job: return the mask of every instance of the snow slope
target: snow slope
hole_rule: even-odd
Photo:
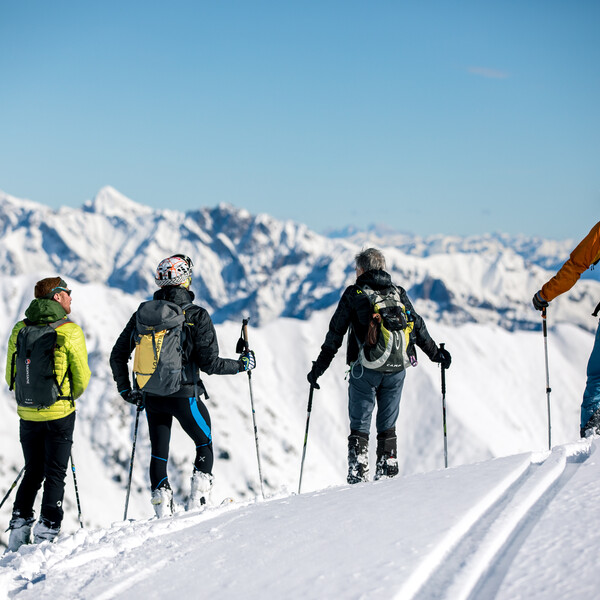
[[[134,414],[117,394],[108,365],[110,349],[130,315],[154,288],[152,274],[157,261],[171,251],[189,252],[196,264],[193,289],[215,317],[222,356],[233,357],[240,328],[239,314],[251,314],[250,340],[259,360],[253,382],[265,488],[270,495],[294,490],[301,455],[308,390],[306,374],[324,339],[328,321],[344,287],[353,280],[352,257],[367,242],[383,246],[395,279],[405,285],[435,340],[446,343],[454,358],[447,380],[449,464],[455,466],[547,447],[545,379],[539,314],[530,306],[531,292],[551,275],[542,267],[565,257],[567,243],[488,236],[464,239],[443,236],[327,239],[298,225],[224,206],[182,214],[172,210],[154,210],[129,200],[111,188],[105,188],[81,209],[51,209],[0,193],[0,339],[6,340],[15,321],[23,316],[36,280],[60,272],[73,288],[73,318],[85,331],[93,377],[79,405],[74,451],[84,522],[88,527],[105,527],[122,517],[131,448]],[[600,295],[600,282],[584,281],[553,303],[549,314],[553,444],[577,440],[580,399],[596,321],[589,315]],[[206,377],[215,451],[216,496],[253,500],[259,488],[247,377]],[[403,475],[425,472],[443,465],[439,368],[422,356],[418,367],[409,371],[398,423],[400,468]],[[321,390],[315,394],[304,482],[307,491],[345,482],[347,425],[344,349],[321,380]],[[14,397],[0,385],[0,492],[7,489],[23,465]],[[149,444],[144,415],[139,430],[130,512],[135,519],[152,516],[148,495]],[[168,472],[180,503],[188,493],[193,451],[189,438],[174,426]],[[71,475],[67,482],[65,532],[74,532],[78,525]],[[8,523],[12,501],[0,510],[0,523]],[[0,526],[0,547],[6,543],[4,528]]]
[[[59,272],[73,288],[73,320],[84,328],[94,377],[80,402],[73,450],[86,532],[79,532],[72,478],[68,475],[65,502],[64,536],[74,535],[73,552],[94,555],[93,540],[110,540],[98,549],[97,557],[110,556],[120,530],[123,544],[132,543],[179,525],[144,523],[152,515],[148,487],[149,442],[144,415],[140,422],[129,515],[143,524],[110,526],[122,519],[135,413],[117,394],[108,365],[109,350],[131,314],[153,289],[152,273],[158,259],[179,250],[193,255],[197,272],[192,288],[215,317],[222,356],[233,357],[243,315],[251,314],[250,342],[258,357],[253,386],[265,489],[273,501],[256,502],[260,493],[247,378],[243,375],[204,377],[209,392],[215,454],[215,498],[234,497],[237,506],[196,516],[180,516],[173,523],[202,525],[209,517],[240,520],[244,511],[311,501],[310,516],[324,509],[331,485],[347,494],[367,494],[359,503],[364,509],[341,527],[361,533],[366,512],[379,502],[374,496],[385,484],[363,486],[369,493],[346,489],[347,387],[343,348],[321,380],[321,391],[315,392],[301,498],[288,496],[297,486],[308,396],[306,374],[325,337],[328,322],[345,285],[352,281],[352,257],[362,246],[373,243],[383,247],[395,279],[405,285],[436,342],[445,342],[454,359],[447,376],[449,466],[462,468],[491,459],[547,450],[548,439],[543,348],[539,314],[530,306],[531,295],[552,273],[545,269],[563,260],[573,242],[522,240],[492,235],[472,239],[357,236],[330,240],[301,226],[223,206],[183,214],[172,210],[152,211],[107,187],[81,209],[50,210],[39,205],[0,194],[0,339],[5,339],[30,302],[34,281]],[[579,407],[597,320],[589,315],[600,296],[600,282],[584,281],[552,304],[549,319],[553,447],[577,442],[579,430]],[[419,367],[409,370],[398,422],[399,463],[404,482],[444,466],[439,367],[420,355]],[[14,397],[0,385],[0,492],[7,490],[22,466]],[[179,503],[186,501],[194,446],[177,425],[173,429],[168,473]],[[13,497],[0,510],[0,524],[8,524]],[[25,577],[30,567],[9,563]],[[6,544],[5,526],[0,528],[0,547]],[[422,505],[425,500],[415,495],[407,502]],[[431,475],[444,481],[450,471]],[[321,536],[306,526],[314,540]],[[290,565],[288,579],[296,578]]]
[[[271,498],[264,502],[233,504],[196,513],[180,513],[169,519],[117,523],[103,530],[82,530],[62,537],[59,543],[25,547],[0,559],[0,597],[21,599],[62,597],[88,599],[213,598],[217,599],[316,598],[448,599],[549,600],[597,596],[597,555],[600,550],[600,529],[588,526],[599,519],[600,467],[597,438],[553,448],[552,452],[526,453],[446,470],[354,486],[342,485],[304,494]]]

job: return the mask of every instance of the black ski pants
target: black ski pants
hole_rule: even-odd
[[[66,474],[71,453],[75,420],[75,411],[69,415],[60,419],[39,422],[20,419],[20,439],[25,461],[25,473],[16,495],[13,512],[24,518],[33,517],[33,507],[36,496],[43,482],[44,486],[40,515],[53,528],[59,528],[63,518],[63,500]]]
[[[207,407],[200,399],[183,397],[170,397],[166,398],[147,395],[145,405],[151,445],[150,477],[152,490],[168,485],[167,465],[173,416],[177,419],[183,429],[195,443],[196,453],[193,469],[211,474],[214,460],[213,454],[210,417]]]

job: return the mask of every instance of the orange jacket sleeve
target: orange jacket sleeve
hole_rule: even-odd
[[[579,278],[581,274],[600,259],[600,221],[592,229],[589,233],[572,252],[569,258],[553,278],[548,281],[541,289],[541,296],[549,302],[561,294],[572,288]]]

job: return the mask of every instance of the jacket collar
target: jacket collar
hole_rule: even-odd
[[[195,296],[192,291],[179,286],[166,286],[161,288],[155,292],[153,298],[159,300],[166,300],[174,303],[180,306],[183,306],[194,301]]]
[[[390,287],[392,284],[391,276],[385,270],[369,270],[358,277],[356,281],[356,285],[361,286],[367,285],[373,289],[382,289]]]

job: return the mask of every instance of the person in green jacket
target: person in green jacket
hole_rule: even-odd
[[[37,281],[34,292],[35,298],[24,313],[26,318],[15,325],[9,338],[6,368],[6,382],[11,388],[15,380],[14,358],[19,332],[26,326],[39,326],[52,324],[57,336],[53,359],[55,379],[60,385],[58,399],[48,407],[18,406],[17,411],[20,418],[20,439],[25,461],[25,474],[17,492],[9,527],[10,533],[8,551],[16,551],[21,545],[30,543],[32,526],[35,544],[45,540],[53,541],[59,532],[63,516],[62,506],[66,473],[71,452],[75,418],[75,400],[82,395],[90,380],[87,351],[82,329],[67,318],[71,311],[71,291],[64,280],[58,276]],[[43,483],[44,487],[39,520],[35,525],[33,506],[38,491]]]

